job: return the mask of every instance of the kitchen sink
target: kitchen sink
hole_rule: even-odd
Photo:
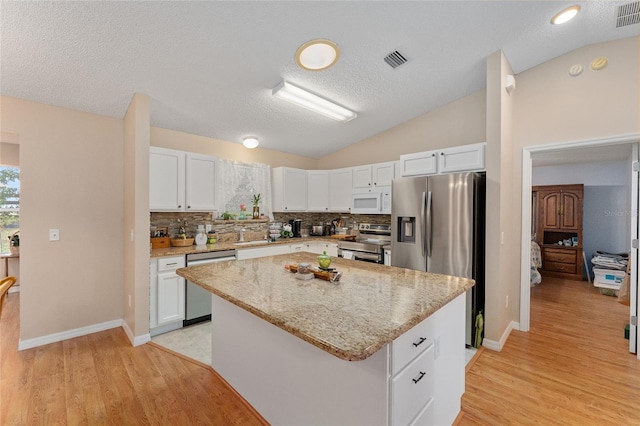
[[[239,246],[259,245],[267,244],[269,242],[266,240],[258,240],[254,241],[242,242],[234,243],[234,245]]]

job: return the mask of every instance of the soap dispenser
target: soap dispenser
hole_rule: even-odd
[[[197,233],[195,237],[195,241],[196,245],[206,245],[207,241],[207,237],[205,233],[204,225],[198,225],[197,228]]]

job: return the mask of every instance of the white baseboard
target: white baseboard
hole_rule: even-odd
[[[138,346],[150,341],[151,337],[149,333],[139,336],[134,336],[132,332],[124,320],[114,320],[66,331],[52,334],[36,338],[24,340],[20,340],[18,346],[19,351],[65,340],[115,328],[122,327],[133,346]]]
[[[515,321],[511,321],[503,333],[499,341],[491,340],[485,338],[481,344],[488,349],[496,351],[501,351],[509,335],[512,330],[519,330],[519,323]]]
[[[122,323],[122,327],[130,341],[133,347],[138,346],[151,341],[151,336],[149,333],[139,336],[134,336],[134,334],[129,327],[127,323],[123,319]]]
[[[122,326],[124,321],[122,319],[118,319],[75,329],[26,340],[20,340],[18,347],[19,351],[65,340],[86,335],[97,332],[119,327]]]

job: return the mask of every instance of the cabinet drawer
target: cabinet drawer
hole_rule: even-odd
[[[159,258],[158,261],[158,272],[173,271],[179,268],[185,267],[185,260],[184,256],[177,256],[173,257]]]
[[[551,249],[545,249],[544,254],[544,261],[553,262],[567,263],[571,263],[575,264],[576,260],[577,252],[575,251],[563,251]]]
[[[543,270],[558,272],[568,273],[572,274],[576,274],[577,265],[576,264],[552,262],[543,263]]]
[[[419,416],[420,411],[429,401],[433,397],[434,391],[434,379],[433,375],[434,365],[434,346],[432,343],[420,356],[408,365],[406,369],[391,380],[391,416],[393,425],[407,425],[414,419]]]
[[[422,409],[416,418],[411,422],[410,426],[414,426],[433,425],[434,423],[434,400],[432,397],[428,402],[426,406]]]
[[[402,335],[392,342],[392,369],[391,374],[392,376],[396,374],[413,359],[429,347],[433,342],[433,337],[434,333],[431,318],[428,318],[423,321]]]

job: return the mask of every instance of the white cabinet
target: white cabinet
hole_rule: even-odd
[[[217,159],[214,157],[189,153],[186,156],[186,211],[211,211],[216,209],[215,188],[216,166]]]
[[[183,211],[185,204],[185,153],[178,151],[151,147],[149,168],[150,172],[149,179],[149,191],[150,210],[155,211]]]
[[[179,276],[175,273],[176,269],[181,268],[185,266],[185,260],[184,256],[176,256],[172,257],[160,258],[150,260],[150,326],[152,335],[182,327],[182,322],[185,317],[185,279]]]
[[[329,194],[330,190],[329,179],[329,172],[325,170],[307,170],[307,211],[314,212],[324,212],[329,210]]]
[[[317,254],[323,254],[324,251],[328,255],[334,257],[338,257],[338,247],[337,243],[314,242],[305,243],[303,247],[304,251]]]
[[[282,167],[272,169],[273,203],[273,212],[305,211],[307,207],[307,170]]]
[[[485,167],[485,143],[480,143],[441,149],[403,155],[400,156],[401,176],[405,177],[409,176],[428,175],[440,173],[446,173],[483,170]]]
[[[438,157],[438,169],[440,173],[481,170],[485,168],[485,143],[474,144],[445,149],[441,151]]]
[[[353,174],[352,168],[344,168],[342,169],[330,170],[328,174],[329,199],[328,204],[328,210],[332,212],[350,212]]]
[[[275,244],[273,245],[263,246],[248,248],[239,249],[237,252],[237,259],[240,260],[251,259],[269,256],[273,256],[281,254],[285,254],[290,252],[290,246],[286,244]]]
[[[425,151],[427,152],[422,152],[403,155],[400,156],[401,177],[411,176],[437,174],[438,156],[438,151]]]
[[[154,147],[150,147],[149,203],[151,211],[211,211],[216,209],[215,189],[216,157]]]
[[[368,165],[353,167],[353,189],[358,190],[383,186],[391,186],[392,180],[394,179],[395,169],[395,162],[386,162]]]

